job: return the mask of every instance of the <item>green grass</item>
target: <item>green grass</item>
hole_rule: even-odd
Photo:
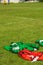
[[[3,46],[8,45],[10,45],[10,42],[15,41],[16,42],[20,41],[25,42],[30,42],[34,43],[37,39],[43,39],[43,3],[19,3],[15,4],[8,4],[10,5],[6,4],[8,5],[0,4],[0,65],[43,65],[43,61],[39,61],[32,63],[28,61],[24,60],[17,56],[19,55],[15,54],[14,54],[10,52],[3,49]],[[42,48],[40,47],[39,51],[43,51],[43,46]]]

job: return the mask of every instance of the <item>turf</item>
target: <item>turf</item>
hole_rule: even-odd
[[[5,4],[0,4],[0,65],[35,65],[33,64],[38,65],[43,65],[43,61],[39,61],[32,63],[29,61],[24,60],[20,58],[17,54],[14,54],[10,52],[3,49],[3,46],[7,45],[11,45],[10,44],[12,41],[17,42],[21,41],[24,42],[29,42],[36,43],[34,42],[38,39],[43,39],[43,3],[19,3],[15,4],[9,4],[3,5]],[[43,47],[40,47],[39,51],[43,51]]]

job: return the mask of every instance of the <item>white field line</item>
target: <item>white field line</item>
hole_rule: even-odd
[[[34,20],[36,19],[24,17],[18,17],[16,18],[27,19]]]
[[[30,21],[38,20],[36,19],[24,17],[15,17],[16,19],[20,19],[18,18],[23,19],[28,19]],[[10,23],[5,23],[5,25],[10,25],[16,23],[14,22],[8,22]]]

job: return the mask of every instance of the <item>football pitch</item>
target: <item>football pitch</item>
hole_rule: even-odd
[[[21,59],[18,55],[5,50],[4,48],[3,50],[3,46],[10,45],[10,43],[14,41],[15,42],[20,42],[18,41],[27,42],[25,43],[29,42],[36,43],[34,42],[38,39],[43,39],[43,3],[15,3],[17,4],[13,3],[15,4],[9,4],[3,5],[5,4],[0,4],[0,65],[43,65],[43,61],[37,61],[33,63],[30,61],[25,60]],[[43,47],[41,47],[40,46],[39,51],[43,51]]]

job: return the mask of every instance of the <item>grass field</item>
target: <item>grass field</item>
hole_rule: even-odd
[[[43,3],[19,3],[15,4],[8,4],[10,5],[6,4],[8,5],[0,4],[0,65],[43,65],[43,61],[39,61],[32,63],[29,61],[24,60],[17,56],[19,55],[15,54],[14,54],[10,52],[3,49],[3,46],[8,45],[10,45],[10,42],[14,41],[17,42],[21,41],[24,42],[30,42],[34,43],[37,39],[43,39]],[[43,51],[43,47],[40,47],[39,51]]]

